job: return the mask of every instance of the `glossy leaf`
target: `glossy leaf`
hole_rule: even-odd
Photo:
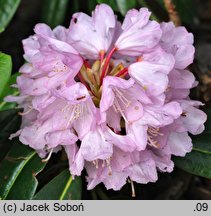
[[[38,185],[38,182],[36,178],[36,175],[43,170],[46,164],[42,162],[40,157],[36,154],[29,160],[29,161],[25,166],[21,173],[17,178],[7,197],[7,199],[11,199],[15,200],[22,199],[32,199],[34,195]]]
[[[44,0],[43,3],[42,20],[44,22],[50,26],[52,28],[56,27],[58,25],[62,24],[64,20],[67,9],[68,4],[69,0]]]
[[[211,168],[210,170],[211,164],[211,133],[205,133],[201,135],[196,137],[193,137],[193,147],[194,145],[192,152],[188,153],[185,157],[178,157],[174,159],[176,166],[190,173],[200,176],[208,178],[211,178]]]
[[[207,132],[211,133],[211,109],[208,109],[205,111],[207,115],[208,120],[207,118],[207,121],[205,123],[205,131],[203,132],[207,133]]]
[[[20,115],[19,117],[18,112],[21,110],[15,109],[10,109],[12,110],[0,111],[0,123],[1,127],[0,134],[2,134],[7,135],[16,131],[20,126],[19,121],[20,123]]]
[[[116,0],[97,0],[97,1],[99,4],[104,3],[108,4],[111,8],[112,7],[113,10],[118,11],[118,9],[117,5]]]
[[[91,15],[92,10],[93,11],[94,10],[97,3],[96,0],[90,0],[87,2],[88,6],[88,10]],[[76,1],[77,1],[78,0],[76,0]]]
[[[5,111],[0,111],[0,123],[1,127],[0,134],[0,161],[4,158],[10,148],[13,142],[8,139],[10,135],[10,134],[14,133],[19,129],[20,125],[21,118],[20,117],[18,114],[18,111],[20,110],[9,110]]]
[[[182,21],[185,22],[189,23],[193,21],[196,11],[196,7],[193,0],[185,0],[187,1],[181,0],[174,0],[175,5],[180,16]]]
[[[185,0],[187,1],[181,0],[173,0],[173,1],[175,5],[179,15],[183,23],[184,22],[191,23],[193,20],[196,13],[196,8],[195,4],[193,0]],[[161,6],[166,10],[165,7],[163,0],[156,0],[160,5]]]
[[[11,75],[12,65],[12,61],[10,56],[6,54],[2,53],[0,53],[0,97],[2,94],[4,89],[8,82]]]
[[[150,18],[153,20],[155,20],[159,22],[160,20],[159,16],[154,12],[159,12],[160,14],[160,11],[158,10],[154,11],[152,7],[151,9],[151,5],[149,5],[147,0],[138,0],[138,6],[141,7],[145,7],[149,8],[150,12],[151,10],[151,14]],[[156,2],[152,2],[155,3],[156,5]]]
[[[0,111],[11,109],[16,107],[16,103],[9,102],[5,102],[4,100],[4,96],[5,97],[9,95],[13,95],[15,96],[19,94],[19,92],[17,88],[11,87],[11,85],[16,83],[16,79],[19,74],[20,73],[16,73],[12,75],[9,80],[7,84],[4,88],[1,96],[0,97]]]
[[[72,5],[73,9],[72,7],[73,10],[72,11],[76,12],[80,11],[80,2],[78,0],[74,0],[72,1]]]
[[[45,164],[41,162],[41,159],[37,156],[35,151],[28,147],[16,141],[15,142],[9,152],[1,163],[0,166],[0,199],[31,199],[35,192],[37,186],[37,182],[35,178],[36,174],[44,168]]]
[[[81,180],[79,177],[75,177],[75,179],[73,180],[68,169],[67,169],[63,171],[57,176],[53,179],[46,185],[35,195],[34,199],[37,200],[77,200],[81,199]]]
[[[21,0],[0,0],[0,32],[4,31],[4,30],[13,16],[18,7],[19,3],[20,5]]]
[[[137,4],[136,0],[97,0],[98,3],[105,3],[111,6],[113,10],[118,11],[123,15],[125,15],[128,10],[132,8],[135,8],[136,6],[136,2]]]
[[[120,12],[121,12],[122,15],[125,15],[128,10],[133,8],[136,7],[136,0],[128,0],[130,1],[126,0],[116,0],[116,2]]]

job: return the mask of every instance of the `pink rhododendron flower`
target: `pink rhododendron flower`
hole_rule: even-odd
[[[139,11],[134,9],[128,11],[123,22],[122,27],[122,32],[115,43],[116,49],[117,47],[118,52],[124,55],[135,56],[139,55],[151,48],[155,47],[160,39],[162,32],[160,26],[157,22],[153,21],[150,21],[149,18],[151,14],[146,8],[141,8]]]
[[[171,172],[174,166],[171,155],[184,156],[192,150],[192,142],[188,133],[198,134],[204,131],[205,113],[197,108],[203,104],[189,98],[190,89],[198,85],[193,75],[186,67],[193,61],[194,50],[193,43],[193,35],[183,27],[176,27],[171,23],[159,23],[149,20],[150,12],[145,8],[138,10],[133,9],[127,12],[122,26],[108,5],[102,4],[97,6],[91,17],[83,13],[74,13],[69,29],[60,26],[52,30],[46,24],[36,24],[34,35],[23,41],[26,62],[20,69],[21,74],[18,78],[15,87],[19,89],[21,95],[7,97],[6,101],[16,101],[23,110],[21,129],[10,137],[18,136],[21,142],[35,149],[41,157],[46,157],[46,162],[52,153],[62,149],[66,151],[69,162],[69,168],[72,175],[81,175],[82,170],[86,169],[87,173],[88,189],[92,189],[98,184],[103,182],[107,189],[120,190],[123,185],[130,181],[134,193],[133,181],[145,184],[149,182],[154,182],[158,179],[157,171],[166,172]]]
[[[86,58],[91,59],[97,59],[101,53],[107,52],[113,40],[117,23],[117,21],[112,9],[108,5],[102,4],[97,6],[91,17],[83,13],[77,13],[73,15],[69,29],[69,33],[68,37],[69,41],[80,53],[82,55]]]

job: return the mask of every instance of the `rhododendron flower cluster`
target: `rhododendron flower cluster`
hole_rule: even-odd
[[[16,101],[23,110],[21,129],[10,137],[18,136],[21,142],[36,150],[40,156],[48,160],[52,153],[65,149],[68,158],[70,174],[80,176],[83,169],[87,172],[88,189],[92,189],[98,184],[103,182],[107,189],[119,190],[128,180],[133,187],[133,182],[143,183],[154,182],[158,179],[157,171],[166,172],[172,172],[174,165],[171,159],[172,155],[183,156],[192,149],[192,143],[188,133],[198,134],[204,131],[205,113],[197,108],[203,103],[189,99],[189,90],[197,85],[193,74],[186,69],[192,62],[194,57],[193,36],[183,27],[175,27],[173,23],[160,23],[149,20],[150,14],[147,8],[133,9],[128,11],[122,24],[118,21],[111,8],[105,4],[97,5],[91,17],[83,13],[73,14],[69,29],[59,26],[52,30],[45,24],[37,24],[34,29],[36,33],[23,41],[25,63],[20,69],[20,75],[15,86],[19,89],[20,95],[16,97],[12,96],[7,97],[6,101]]]

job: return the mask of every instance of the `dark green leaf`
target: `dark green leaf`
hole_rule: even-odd
[[[136,0],[116,0],[116,2],[120,12],[121,12],[122,15],[125,15],[128,10],[132,8],[136,7]]]
[[[188,153],[185,157],[181,158],[182,157],[177,157],[174,159],[176,166],[186,171],[196,175],[201,176],[208,178],[211,178],[211,133],[205,133],[201,135],[193,138],[193,148],[192,152]]]
[[[32,199],[34,195],[38,185],[38,182],[36,178],[36,175],[43,170],[46,164],[42,162],[40,157],[37,154],[33,156],[25,166],[21,173],[17,178],[7,197],[7,199],[11,199],[15,200],[20,199]]]
[[[9,79],[11,75],[12,65],[12,61],[10,56],[0,52],[0,96],[1,96],[4,89],[4,88],[9,80]]]
[[[35,195],[34,199],[37,200],[77,200],[81,199],[81,180],[79,177],[75,177],[75,179],[73,180],[68,169],[67,169],[63,171],[57,176],[53,179],[46,185]]]
[[[13,16],[15,12],[16,11],[19,4],[20,4],[21,0],[0,0],[0,32],[2,32],[6,27]]]
[[[0,111],[0,123],[1,127],[0,134],[5,134],[7,135],[16,131],[20,126],[20,116],[18,115],[18,111],[21,111],[16,109],[10,109],[12,110]]]
[[[173,0],[177,9],[178,12],[180,16],[182,21],[185,22],[189,23],[192,22],[196,12],[196,7],[193,0],[185,0],[187,1],[181,0]]]
[[[164,1],[162,0],[157,0],[158,3],[164,8],[165,8]]]
[[[101,3],[105,3],[112,7],[113,10],[118,11],[118,8],[115,0],[98,0],[96,1],[100,4]]]
[[[0,165],[0,199],[30,199],[33,197],[35,190],[37,186],[37,182],[35,178],[35,175],[44,168],[45,164],[41,163],[41,159],[38,158],[35,151],[28,147],[15,141],[15,142],[9,152]]]
[[[128,10],[132,8],[136,7],[136,0],[97,0],[98,3],[105,3],[111,6],[113,10],[118,11],[123,15],[125,15]]]
[[[145,7],[149,8],[150,12],[151,10],[151,14],[150,18],[153,20],[159,21],[160,20],[158,16],[157,17],[157,13],[154,13],[154,11],[152,7],[151,9],[151,5],[149,5],[147,0],[138,0],[139,6],[141,7]],[[160,10],[155,11],[158,12],[160,13]],[[155,1],[154,3],[156,3]]]
[[[203,132],[207,133],[207,132],[211,133],[211,109],[208,109],[205,111],[207,115],[207,121],[205,123],[205,131]]]
[[[18,110],[8,110],[6,111],[0,111],[0,123],[1,127],[0,134],[0,161],[4,158],[10,148],[12,144],[12,142],[8,139],[10,135],[10,134],[14,133],[19,129],[20,125],[20,117],[18,114]]]
[[[77,10],[77,13],[80,9],[80,4],[79,0],[74,0],[72,1],[73,7],[73,11],[76,12]]]
[[[7,84],[4,88],[1,96],[0,97],[0,111],[11,109],[16,107],[16,103],[12,103],[11,101],[11,103],[7,102],[4,101],[4,97],[9,95],[13,95],[15,96],[19,94],[19,92],[17,88],[15,88],[11,87],[11,85],[16,83],[16,79],[19,74],[20,73],[16,73],[12,75],[9,80]]]
[[[94,10],[97,3],[96,0],[90,0],[87,2],[88,6],[88,10],[91,15],[92,10],[93,11]]]
[[[194,150],[197,151],[207,154],[211,154],[211,133],[205,133],[203,134],[196,136],[198,137],[193,137]]]
[[[53,28],[63,23],[67,9],[68,4],[69,0],[44,0],[43,3],[42,20],[51,27]]]
[[[181,19],[184,22],[188,23],[192,22],[194,17],[196,13],[196,8],[195,4],[193,0],[185,0],[187,1],[181,0],[173,0],[174,3]],[[157,1],[165,10],[165,6],[163,0],[157,0]]]

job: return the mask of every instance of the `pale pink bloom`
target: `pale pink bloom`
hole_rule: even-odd
[[[47,157],[45,161],[49,160],[52,153],[64,149],[67,155],[71,175],[80,176],[84,167],[87,172],[88,189],[92,189],[98,184],[102,182],[107,189],[120,190],[129,180],[134,194],[133,181],[144,184],[157,181],[158,176],[156,171],[169,172],[173,170],[174,164],[171,159],[172,155],[183,156],[192,150],[192,141],[188,134],[200,134],[204,129],[204,123],[207,117],[205,113],[197,108],[203,104],[198,101],[192,101],[189,97],[190,89],[198,85],[192,73],[185,69],[193,60],[194,49],[193,44],[193,36],[183,27],[176,27],[171,23],[159,23],[149,20],[150,12],[145,8],[138,10],[132,9],[127,14],[121,26],[109,5],[102,4],[97,6],[91,17],[83,13],[77,13],[73,15],[69,29],[60,26],[52,30],[46,24],[36,24],[34,35],[23,41],[26,62],[20,69],[21,75],[17,78],[17,82],[13,87],[19,88],[20,96],[8,96],[5,100],[17,102],[19,107],[23,109],[21,129],[10,137],[18,136],[21,142],[35,149],[40,157]]]
[[[183,69],[193,62],[194,55],[195,49],[193,45],[193,34],[188,32],[187,31],[184,26],[175,27],[173,23],[169,22],[170,23],[161,23],[162,35],[161,39],[160,44],[164,49],[165,50],[175,56],[175,68],[179,69]]]
[[[151,148],[150,151],[151,149],[152,158],[154,159],[156,166],[158,170],[158,171],[163,172],[169,172],[169,173],[173,171],[174,165],[173,161],[171,159],[172,154],[171,156],[169,149],[169,146],[166,145],[165,147],[161,148]]]
[[[103,160],[110,159],[108,158],[112,157],[113,151],[113,146],[117,147],[123,151],[127,152],[131,152],[135,150],[136,146],[132,139],[131,140],[129,136],[125,136],[116,134],[110,129],[108,127],[104,128],[97,127],[94,131],[90,130],[87,134],[82,140],[81,145],[81,150],[82,154],[87,161],[92,161],[100,159]],[[92,148],[94,144],[95,148]]]
[[[167,144],[169,147],[171,152],[170,153],[177,156],[184,156],[189,152],[192,150],[192,141],[190,137],[189,137],[187,132],[183,132],[179,133],[175,132],[171,132],[169,135]]]
[[[100,103],[100,109],[103,115],[103,118],[107,118],[104,115],[108,111],[113,112],[113,117],[118,118],[123,117],[126,122],[132,122],[140,118],[143,114],[143,108],[141,102],[142,101],[144,101],[144,103],[151,103],[150,99],[146,96],[142,88],[139,86],[135,84],[133,79],[126,80],[116,77],[107,76],[104,80],[103,82],[103,86],[102,97]],[[139,94],[136,94],[137,91],[139,91]],[[119,127],[117,125],[117,127],[115,129]]]
[[[150,135],[147,135],[147,131],[152,127],[153,128],[159,128],[172,123],[181,115],[182,111],[181,107],[180,107],[179,103],[173,102],[169,103],[164,105],[166,106],[153,107],[153,106],[146,105],[144,108],[144,113],[142,117],[143,118],[138,119],[138,120],[131,123],[126,123],[126,130],[128,135],[134,140],[137,145],[137,150],[141,151],[142,150],[146,149],[147,145],[154,146],[156,147],[155,143],[153,139],[150,139]]]
[[[194,75],[189,71],[187,70],[183,70],[173,69],[169,74],[168,76],[169,80],[167,91],[165,92],[166,94],[166,100],[171,100],[184,99],[188,97],[191,88],[195,87],[196,83]]]
[[[183,116],[181,116],[179,120],[181,120],[184,128],[189,132],[194,135],[195,135],[199,134],[203,132],[205,127],[204,128],[204,123],[205,123],[207,119],[207,115],[202,111],[197,108],[202,105],[203,105],[202,103],[198,101],[186,100],[181,100],[180,102],[183,110]]]
[[[23,128],[20,135],[20,139],[23,143],[31,146],[36,149],[43,149],[46,145],[48,149],[54,148],[59,145],[65,145],[77,142],[77,138],[82,139],[92,128],[95,123],[95,118],[94,118],[96,110],[90,97],[88,92],[84,86],[80,83],[76,83],[76,84],[66,89],[61,89],[56,92],[58,98],[53,102],[42,110],[37,116],[37,120],[29,126]],[[70,91],[75,92],[75,97],[67,98],[65,92]],[[77,137],[68,129],[74,129],[77,133]],[[84,125],[84,120],[88,122]],[[60,138],[56,139],[57,135]]]
[[[69,29],[69,42],[79,51],[82,56],[89,59],[95,59],[99,58],[100,54],[103,52],[107,52],[113,40],[115,32],[117,21],[112,9],[106,4],[100,4],[102,5],[97,5],[95,11],[93,12],[91,17],[83,13],[76,13],[73,15]]]
[[[25,59],[29,62],[20,68],[20,70],[23,74],[20,79],[23,83],[23,88],[26,88],[27,94],[34,95],[38,95],[43,94],[63,83],[72,83],[75,77],[79,71],[82,65],[82,60],[77,51],[70,45],[66,41],[67,34],[67,30],[62,27],[58,27],[52,31],[47,25],[43,24],[37,24],[35,27],[35,35],[23,40],[24,49],[25,53],[24,55]],[[38,89],[37,85],[41,86]]]
[[[140,183],[145,184],[149,182],[154,182],[156,181],[158,177],[157,175],[156,164],[154,160],[153,159],[151,152],[147,150],[143,150],[145,151],[137,152],[133,152],[135,153],[131,155],[133,162],[127,169],[127,171],[131,180]]]
[[[66,29],[63,28],[65,27],[57,27],[53,32],[50,28],[50,27],[45,24],[37,24],[34,29],[35,32],[38,39],[39,40],[41,39],[40,43],[49,43],[47,44],[52,45],[53,49],[57,50],[59,52],[64,52],[68,54],[73,54],[78,55],[78,53],[71,45],[66,42],[67,40],[67,33],[68,33]],[[46,40],[43,42],[42,39]]]
[[[139,11],[135,9],[129,10],[126,15],[122,25],[122,32],[117,40],[115,44],[115,46],[117,49],[118,53],[125,55],[133,56],[137,56],[142,54],[144,52],[151,48],[155,47],[158,43],[160,39],[162,32],[158,23],[154,21],[150,21],[149,18],[151,13],[149,12],[147,8],[141,8]]]
[[[143,54],[141,58],[143,59],[141,61],[130,65],[128,69],[130,76],[135,79],[137,83],[138,83],[145,88],[149,95],[156,96],[158,96],[164,93],[167,88],[169,80],[168,79],[168,73],[173,69],[175,61],[172,55],[165,52],[162,48],[158,47],[154,48],[150,53]]]
[[[85,161],[81,153],[81,151],[77,145],[76,146],[76,143],[72,145],[65,145],[64,148],[68,158],[69,164],[69,168],[70,172],[73,176],[78,175],[76,176],[80,176],[83,169],[84,169],[84,165]]]
[[[157,178],[156,164],[150,152],[146,150],[142,152],[135,152],[128,155],[122,152],[118,149],[115,149],[114,156],[115,156],[110,162],[109,166],[100,161],[98,165],[98,170],[90,163],[85,165],[88,175],[87,179],[88,181],[88,190],[92,189],[98,184],[102,182],[104,183],[107,189],[120,190],[122,186],[126,183],[127,178],[130,177],[131,180],[140,183],[156,182]]]

